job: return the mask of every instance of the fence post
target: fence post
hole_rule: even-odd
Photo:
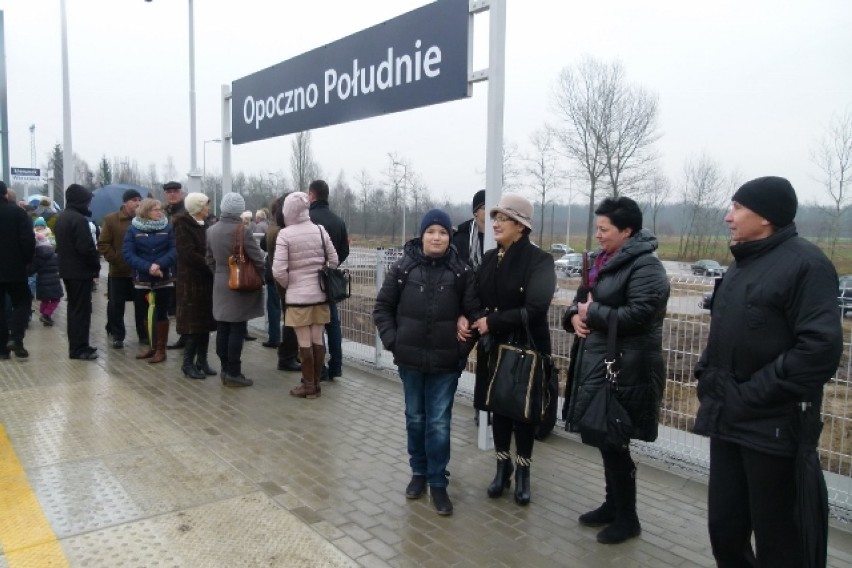
[[[385,274],[385,263],[386,265],[385,251],[380,248],[376,248],[376,264],[375,275],[376,297],[381,288]],[[374,364],[378,369],[380,362],[383,348],[377,327],[376,327],[375,332]]]

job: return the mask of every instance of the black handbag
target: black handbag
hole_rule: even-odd
[[[518,422],[538,424],[545,419],[547,411],[557,401],[551,400],[551,392],[548,386],[552,370],[552,361],[550,356],[538,352],[530,334],[526,309],[522,307],[521,312],[524,327],[525,339],[501,343],[496,346],[496,353],[492,353],[494,363],[486,395],[485,406],[489,410]]]
[[[325,259],[324,264],[319,273],[320,288],[326,295],[329,302],[334,303],[338,303],[350,297],[351,295],[351,279],[349,271],[345,269],[334,268],[329,265],[327,249],[322,229],[319,226]]]
[[[629,415],[616,396],[618,387],[617,378],[620,371],[616,348],[617,338],[617,315],[614,310],[610,315],[608,332],[607,353],[605,359],[606,372],[605,383],[593,396],[585,412],[578,422],[582,443],[607,450],[628,449],[633,429],[632,422]]]

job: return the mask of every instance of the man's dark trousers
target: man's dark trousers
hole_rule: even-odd
[[[10,318],[3,317],[2,325],[0,325],[0,351],[5,351],[7,343],[11,339],[17,342],[22,342],[30,314],[30,308],[32,299],[26,280],[18,282],[0,282],[0,305],[5,306],[7,295],[12,309]]]
[[[116,277],[108,276],[108,329],[114,340],[123,341],[126,336],[126,331],[124,319],[126,302],[132,301],[134,305],[134,318],[138,337],[141,341],[147,337],[146,325],[147,305],[142,295],[136,294],[132,279],[128,277]]]
[[[92,309],[92,294],[93,278],[85,279],[63,279],[67,295],[67,309],[66,316],[69,347],[69,356],[79,356],[84,354],[90,349],[89,338]]]

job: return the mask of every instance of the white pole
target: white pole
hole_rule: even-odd
[[[231,101],[232,96],[230,86],[224,83],[221,87],[221,101],[222,105],[221,109],[222,149],[222,194],[232,192],[231,163]],[[218,202],[216,206],[218,211]]]
[[[189,20],[189,85],[190,113],[190,155],[189,192],[199,192],[199,183],[197,167],[197,146],[196,123],[196,102],[195,79],[195,50],[194,27],[194,17],[193,0],[188,0]]]
[[[75,168],[73,155],[71,129],[70,103],[69,70],[67,40],[67,30],[65,0],[60,0],[61,16],[61,37],[62,59],[63,97],[63,162],[62,166],[63,174],[63,183],[65,187],[75,182]]]
[[[502,163],[505,74],[506,14],[506,0],[491,0],[489,11],[489,53],[486,166],[486,212],[496,206],[502,191]],[[488,421],[484,412],[480,412],[478,438],[478,448],[488,449],[494,445],[489,438]],[[495,247],[492,224],[485,222],[484,246],[486,250]]]

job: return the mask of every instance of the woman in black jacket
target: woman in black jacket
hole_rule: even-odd
[[[406,498],[419,499],[428,483],[435,507],[439,515],[451,515],[453,508],[446,490],[448,484],[446,468],[450,458],[450,430],[453,401],[459,378],[471,348],[468,342],[457,339],[455,331],[460,314],[470,319],[480,314],[472,270],[459,258],[455,248],[450,246],[452,227],[449,215],[435,208],[424,215],[420,229],[421,236],[406,243],[404,257],[394,265],[386,276],[376,300],[373,316],[384,346],[393,353],[404,387],[406,424],[412,478],[406,490]]]
[[[547,314],[556,286],[556,279],[553,257],[530,242],[529,237],[533,212],[533,205],[521,195],[504,193],[496,207],[490,211],[497,248],[486,252],[477,275],[479,297],[486,314],[474,322],[472,327],[482,336],[478,346],[474,406],[478,410],[489,410],[485,403],[489,379],[496,364],[496,345],[509,339],[512,334],[524,334],[522,309],[526,310],[531,337],[537,350],[544,355],[551,355],[551,344]],[[514,498],[519,505],[527,505],[530,500],[530,469],[536,424],[517,422],[494,411],[492,418],[492,429],[497,460],[497,472],[487,491],[489,497],[497,498],[510,486],[513,469],[510,452],[511,438],[514,431],[517,458],[516,484]],[[465,337],[464,322],[460,322],[459,337]]]
[[[571,431],[583,431],[579,425],[595,393],[606,386],[605,360],[610,313],[616,312],[617,320],[617,350],[619,354],[620,371],[617,377],[616,397],[629,414],[633,427],[631,438],[654,442],[657,436],[660,406],[665,384],[665,369],[662,353],[662,325],[669,293],[669,284],[665,270],[654,254],[657,247],[656,237],[642,228],[642,213],[635,201],[625,197],[604,199],[596,210],[596,236],[602,249],[592,255],[593,264],[588,273],[588,287],[582,285],[563,319],[563,327],[580,341],[572,363],[570,404],[566,421]],[[636,469],[628,448],[620,449],[600,448],[604,466],[606,498],[602,506],[579,517],[580,524],[595,527],[608,525],[596,535],[599,543],[614,544],[639,535],[641,530],[636,511]]]

